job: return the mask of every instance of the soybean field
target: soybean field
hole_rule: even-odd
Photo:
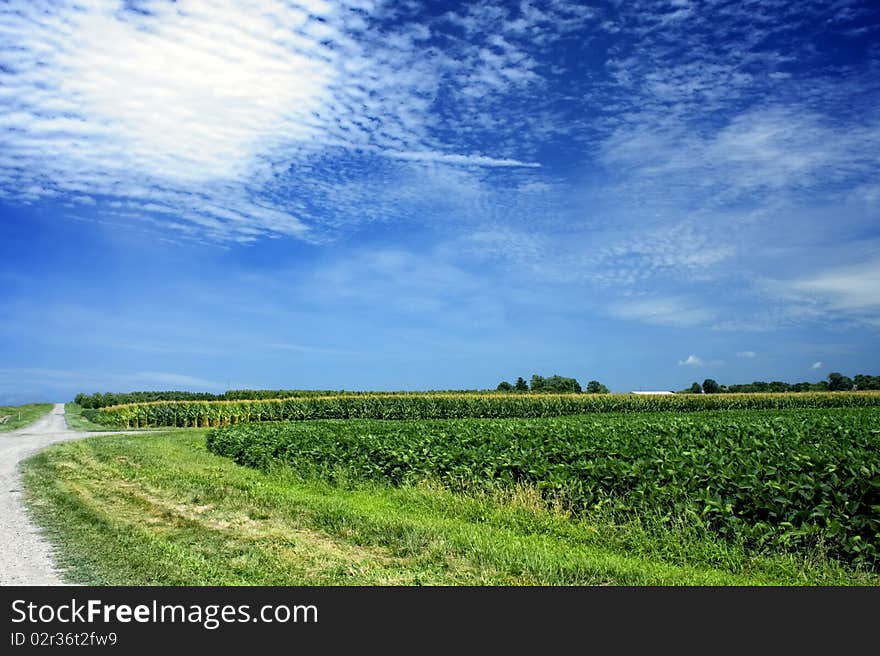
[[[367,479],[395,487],[432,479],[455,491],[531,485],[577,517],[600,510],[661,525],[686,517],[699,520],[707,530],[757,550],[826,550],[830,555],[850,562],[877,565],[880,560],[880,424],[875,410],[841,409],[822,412],[795,410],[771,415],[746,411],[711,412],[699,416],[662,413],[526,420],[474,420],[382,422],[356,421],[291,422],[243,425],[216,429],[207,434],[208,449],[246,466],[265,468],[282,463],[307,476],[319,476],[331,481]]]

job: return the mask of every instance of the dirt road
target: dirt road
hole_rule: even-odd
[[[94,433],[74,431],[67,428],[64,416],[64,404],[56,404],[50,413],[29,426],[10,433],[0,433],[0,585],[63,585],[52,563],[51,549],[28,518],[22,500],[22,485],[18,466],[20,462],[46,446],[58,442],[80,439],[94,435],[105,435],[109,433]]]

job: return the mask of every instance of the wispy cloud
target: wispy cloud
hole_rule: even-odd
[[[880,312],[880,260],[868,262],[837,268],[792,281],[788,284],[794,292],[815,298],[827,303],[830,308],[838,310]]]
[[[347,356],[357,354],[357,352],[352,350],[313,346],[289,343],[267,343],[260,346],[273,350],[289,351],[312,354]]]
[[[753,359],[757,357],[757,354],[753,351],[741,351],[736,353],[737,357],[745,359]]]
[[[524,162],[512,159],[495,158],[478,155],[470,155],[448,154],[432,152],[420,152],[403,151],[387,153],[389,156],[396,159],[429,162],[434,162],[475,166],[509,167],[540,168],[540,164],[533,162]]]
[[[791,317],[809,320],[829,319],[880,326],[880,260],[874,258],[852,264],[830,268],[818,267],[812,273],[789,279],[766,279],[760,283],[767,293],[784,300],[790,305],[786,311]]]
[[[702,299],[702,309],[716,317],[714,328],[751,330],[813,320],[822,305],[853,312],[860,306],[864,318],[874,301],[865,270],[805,279],[770,290],[762,280],[780,276],[780,262],[806,261],[814,271],[828,266],[819,257],[829,239],[838,242],[842,263],[864,249],[857,243],[871,232],[878,208],[870,182],[880,171],[880,114],[875,110],[878,87],[870,72],[872,64],[846,68],[830,63],[823,70],[803,66],[823,49],[818,33],[840,34],[828,7],[808,2],[796,12],[789,3],[755,4],[747,8],[721,1],[708,12],[697,8],[679,21],[670,20],[678,10],[644,3],[620,11],[619,28],[637,30],[643,38],[621,47],[605,62],[612,84],[602,92],[611,109],[594,127],[595,148],[611,182],[603,192],[614,199],[620,238],[601,249],[603,263],[595,278],[611,288],[668,295],[684,287]],[[725,284],[763,298],[764,309],[717,291]],[[783,25],[817,39],[770,38]],[[772,249],[799,240],[799,252],[772,256]],[[847,225],[846,231],[824,232],[831,225]],[[852,292],[844,292],[846,282],[854,282]]]
[[[320,240],[332,206],[321,201],[324,178],[313,166],[329,155],[366,153],[399,161],[457,167],[539,167],[539,163],[510,156],[510,147],[499,156],[457,139],[447,141],[437,136],[441,123],[452,116],[428,111],[440,89],[448,83],[464,93],[500,100],[504,93],[541,80],[519,47],[501,37],[483,53],[474,45],[448,41],[446,49],[424,48],[433,28],[397,18],[385,5],[355,1],[290,3],[274,0],[251,3],[143,2],[132,6],[98,0],[85,3],[59,3],[46,7],[27,2],[12,3],[0,13],[0,30],[4,43],[0,58],[0,196],[25,201],[59,197],[75,204],[93,205],[97,199],[116,199],[122,221],[146,215],[181,235],[248,241],[270,233]],[[272,190],[284,181],[299,183],[300,197],[281,197]],[[562,10],[559,4],[555,14],[532,16],[530,21],[547,22]],[[473,29],[489,16],[472,15]],[[532,23],[525,19],[510,30],[527,29]],[[482,63],[478,71],[468,66],[479,58]]]
[[[819,361],[817,361],[812,364],[810,368],[814,370],[820,369],[824,366],[823,362]]]
[[[712,320],[714,316],[713,312],[704,308],[693,306],[683,299],[675,297],[659,297],[617,302],[610,306],[609,311],[612,315],[623,319],[636,320],[651,324],[670,326],[692,326],[706,323]]]
[[[625,237],[618,237],[600,249],[593,259],[595,270],[592,280],[612,285],[623,283],[633,284],[639,281],[656,277],[660,274],[678,274],[685,273],[691,275],[707,270],[730,258],[734,252],[732,246],[719,243],[711,237],[707,230],[696,225],[694,221],[684,220],[657,227],[651,227],[627,233]]]
[[[880,119],[869,116],[859,123],[840,126],[835,118],[806,112],[801,108],[773,106],[757,108],[735,116],[722,128],[694,134],[687,122],[672,120],[668,117],[645,117],[645,122],[619,127],[603,145],[603,161],[611,168],[625,167],[644,189],[655,189],[654,193],[674,193],[678,190],[719,201],[735,201],[755,192],[782,192],[801,193],[818,185],[838,185],[862,179],[877,167],[876,151],[880,146]],[[664,190],[665,182],[675,179],[675,186]]]

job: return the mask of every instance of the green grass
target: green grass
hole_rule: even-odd
[[[0,432],[10,432],[26,426],[34,422],[38,419],[52,410],[54,404],[48,403],[40,404],[29,404],[18,406],[0,406],[0,417],[9,416],[9,419],[4,423],[0,425]]]
[[[429,482],[399,487],[360,482],[337,483],[301,478],[291,468],[279,467],[265,471],[239,466],[206,450],[204,429],[136,435],[104,436],[52,446],[28,460],[22,467],[30,511],[60,552],[58,560],[69,582],[90,584],[175,585],[571,585],[616,584],[643,585],[880,584],[880,575],[843,566],[816,553],[809,556],[751,554],[734,544],[717,541],[694,525],[679,524],[661,535],[634,522],[620,523],[600,514],[578,520],[544,502],[534,488],[519,486],[492,493],[455,494]]]
[[[65,417],[68,427],[73,430],[90,432],[101,431],[109,431],[118,430],[108,426],[92,422],[83,415],[83,408],[79,405],[73,402],[65,403]]]

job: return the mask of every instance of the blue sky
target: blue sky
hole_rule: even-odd
[[[831,372],[880,374],[880,11],[869,2],[698,1],[569,3],[562,0],[515,2],[262,1],[258,2],[12,0],[0,7],[0,402],[70,399],[77,391],[256,388],[405,389],[484,388],[535,373],[601,380],[613,390],[682,388],[708,377],[730,384],[762,379],[819,380]]]

